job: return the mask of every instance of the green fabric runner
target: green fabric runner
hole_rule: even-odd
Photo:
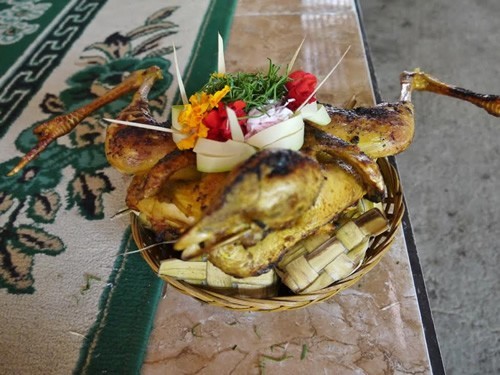
[[[74,373],[134,374],[140,371],[163,283],[137,254],[128,256],[121,255],[136,249],[126,222],[110,224],[109,216],[123,205],[125,189],[122,177],[108,166],[103,153],[102,135],[105,128],[98,122],[103,115],[116,114],[129,101],[130,96],[107,106],[83,122],[73,133],[50,146],[43,154],[15,177],[0,177],[0,320],[0,373],[67,373],[70,367]],[[188,93],[197,90],[215,69],[217,62],[217,31],[227,40],[236,1],[173,1],[160,4],[150,1],[142,1],[144,20],[120,6],[111,7],[114,1],[83,0],[79,1],[0,0],[0,138],[0,175],[4,176],[36,142],[31,130],[42,121],[85,104],[104,88],[117,83],[125,73],[154,64],[163,68],[164,78],[151,94],[151,107],[155,115],[166,117],[165,107],[176,94],[170,45],[159,41],[180,42],[179,51],[188,57],[184,70],[184,80]],[[112,24],[109,14],[121,21],[120,31],[95,33],[102,12]],[[70,336],[81,343],[79,351],[74,353],[71,346],[60,348],[54,342],[62,335],[72,344]],[[67,63],[74,55],[82,69],[66,71]],[[29,346],[21,345],[16,334],[34,341]],[[201,22],[191,25],[188,12],[196,13]],[[53,360],[44,358],[44,346]]]

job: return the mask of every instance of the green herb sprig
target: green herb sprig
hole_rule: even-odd
[[[230,92],[221,101],[228,103],[238,100],[243,100],[246,104],[247,111],[253,108],[261,108],[272,102],[278,102],[285,96],[286,92],[285,83],[290,79],[285,75],[279,74],[280,66],[276,65],[269,59],[269,67],[267,73],[260,72],[254,73],[248,73],[240,72],[221,75],[216,73],[211,76],[209,80],[201,90],[211,95],[218,91],[223,89],[226,85],[230,87]]]

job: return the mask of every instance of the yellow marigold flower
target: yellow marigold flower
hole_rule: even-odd
[[[215,94],[211,95],[210,96],[210,104],[212,107],[218,107],[218,104],[227,93],[229,93],[230,89],[231,88],[227,85],[221,90],[216,92]]]
[[[210,107],[209,109],[210,103],[209,96],[204,92],[200,92],[202,93],[197,93],[191,96],[189,100],[194,111],[201,114],[211,109]]]
[[[201,123],[197,133],[192,133],[187,137],[183,139],[177,143],[177,147],[181,150],[189,149],[193,148],[198,138],[206,138],[208,134],[208,128],[202,123]]]
[[[178,120],[181,127],[181,131],[188,136],[177,143],[178,149],[188,149],[193,148],[198,138],[206,138],[208,133],[208,128],[203,124],[203,120],[208,112],[217,107],[219,103],[230,90],[229,86],[226,85],[224,88],[211,95],[204,92],[193,94],[189,99],[190,104],[184,105],[184,109],[180,112]]]

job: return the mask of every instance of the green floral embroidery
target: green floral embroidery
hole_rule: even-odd
[[[105,126],[101,121],[101,117],[113,117],[130,102],[131,95],[111,103],[83,121],[69,136],[70,144],[53,143],[35,160],[14,177],[0,179],[0,288],[5,288],[12,293],[33,293],[35,289],[31,270],[33,266],[33,255],[39,253],[54,256],[65,250],[66,246],[61,239],[50,233],[50,224],[54,222],[62,206],[62,201],[66,202],[66,209],[77,208],[80,215],[88,220],[99,220],[104,218],[103,195],[115,190],[105,170],[108,166],[104,153]],[[144,25],[125,33],[113,33],[100,42],[89,45],[82,54],[80,61],[82,69],[67,79],[68,88],[58,94],[46,93],[40,108],[49,116],[20,133],[14,144],[20,152],[27,153],[37,142],[32,129],[54,115],[73,110],[93,100],[110,87],[119,83],[125,74],[154,65],[161,67],[164,78],[156,84],[150,95],[151,110],[160,114],[164,111],[166,100],[165,93],[172,83],[173,77],[169,71],[171,64],[164,56],[172,53],[172,47],[162,47],[164,39],[177,33],[177,25],[167,20],[177,8],[167,6],[148,17]],[[12,5],[8,12],[0,11],[0,25],[3,17],[15,17],[19,20],[30,20],[41,15],[47,8],[46,4],[29,1],[0,0],[0,3]],[[0,175],[4,175],[18,162],[17,157],[0,164]],[[62,172],[68,166],[74,171],[67,186],[61,188]],[[25,13],[25,9],[33,10],[31,17]],[[62,190],[66,191],[65,197],[59,194]],[[42,230],[39,223],[47,224]]]

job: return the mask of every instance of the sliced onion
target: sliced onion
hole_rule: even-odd
[[[248,144],[231,140],[229,140],[222,142],[205,138],[199,138],[193,150],[195,153],[199,153],[211,156],[234,156],[234,155],[251,153],[256,152],[254,148]]]
[[[328,125],[332,121],[324,106],[315,102],[312,103],[309,103],[302,108],[300,112],[305,120],[309,121],[315,124],[322,126]]]
[[[197,160],[197,169],[201,172],[209,173],[224,172],[230,171],[232,169],[237,165],[242,162],[249,158],[255,151],[252,147],[253,152],[245,152],[238,154],[227,156],[216,156],[199,153],[196,154]]]
[[[300,150],[304,142],[304,127],[296,132],[291,134],[272,143],[265,146],[264,148],[282,148],[289,149],[297,151]]]
[[[260,148],[264,148],[264,147],[298,131],[304,127],[304,123],[301,115],[298,114],[284,121],[269,127],[250,137],[245,141],[249,144],[255,147]]]

